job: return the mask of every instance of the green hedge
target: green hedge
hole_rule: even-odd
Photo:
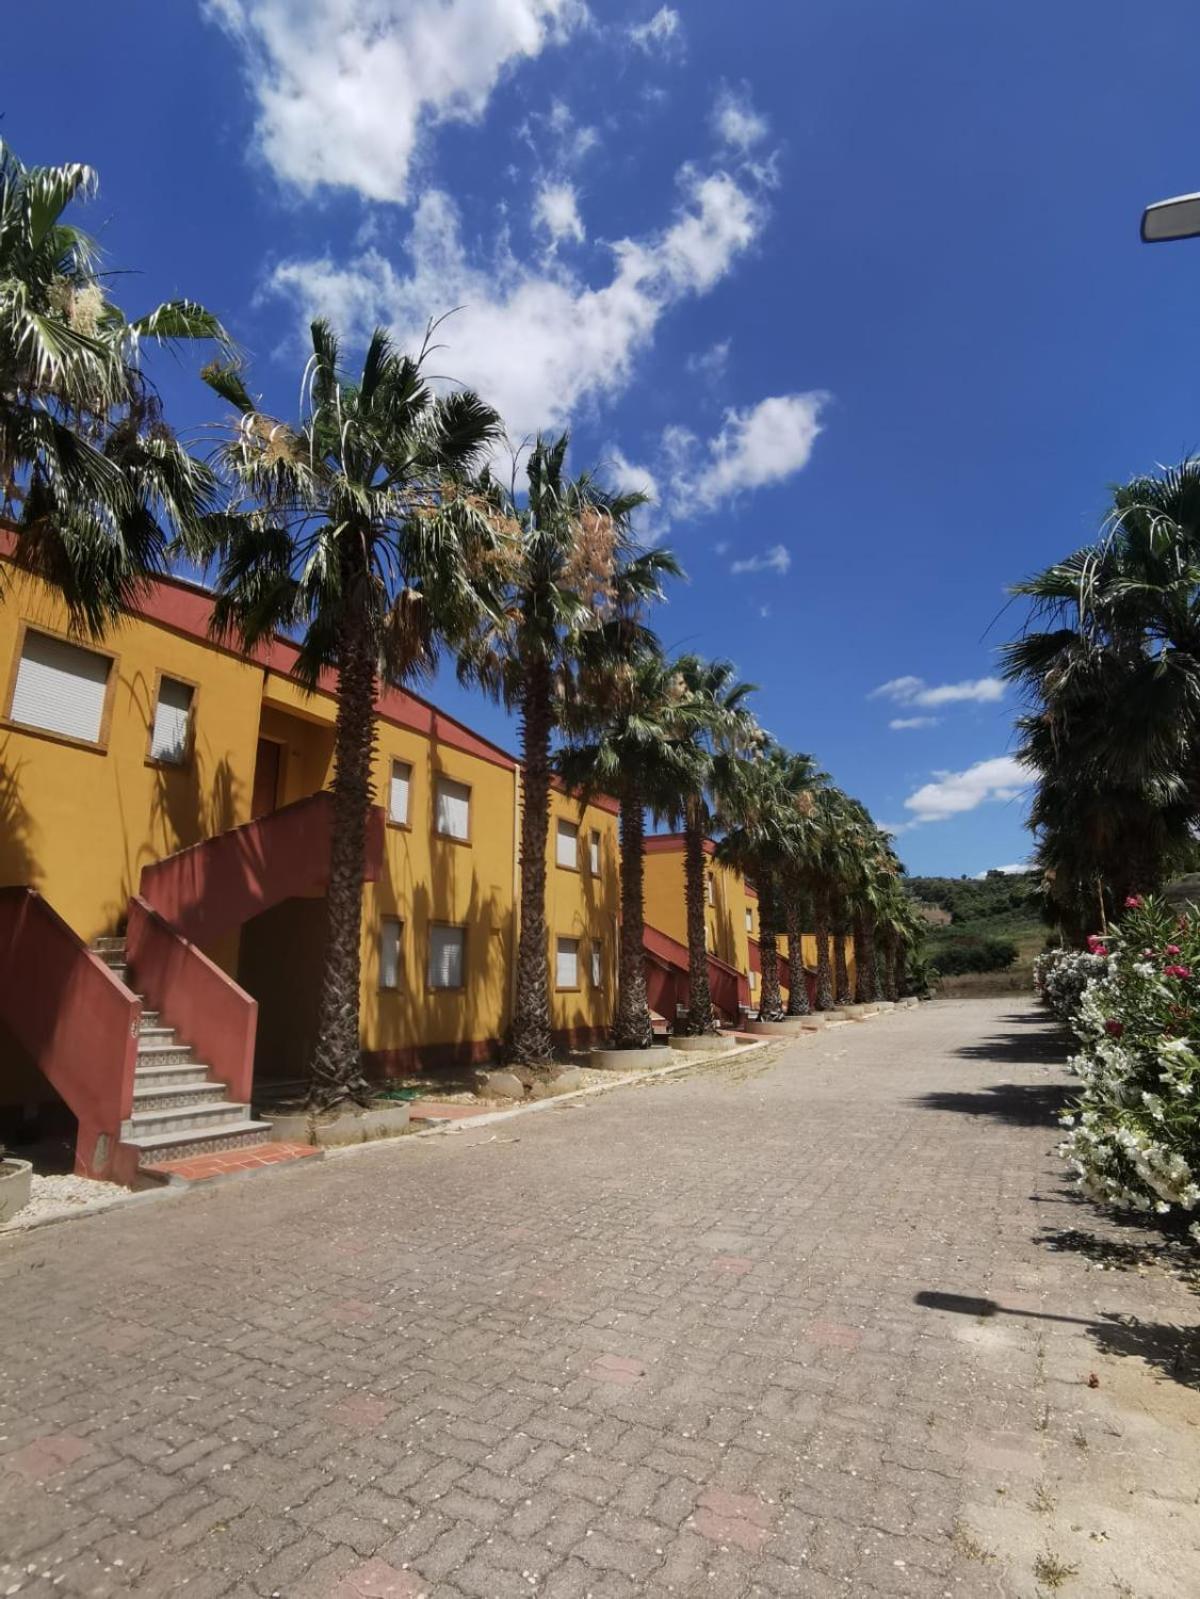
[[[983,973],[1005,970],[1014,963],[1018,955],[1018,946],[1009,940],[993,939],[963,939],[930,953],[939,975],[948,976],[970,973]]]

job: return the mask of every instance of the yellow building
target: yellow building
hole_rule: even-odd
[[[737,871],[716,859],[714,842],[705,840],[707,870],[705,919],[708,948],[712,961],[737,972],[741,991],[740,1003],[752,1009],[757,1005],[761,972],[758,892]],[[683,834],[658,834],[646,839],[645,900],[647,925],[686,951],[687,939]],[[809,975],[815,972],[817,958],[816,939],[809,933],[802,938],[802,961]],[[781,987],[786,1000],[790,976],[788,940],[781,932],[778,938],[779,955],[786,964],[781,970]],[[850,970],[853,977],[853,942],[848,939],[845,947]],[[715,995],[720,972],[710,962],[710,977]],[[664,948],[660,953],[665,960],[670,952]]]
[[[154,925],[160,938],[181,937],[192,962],[179,981],[227,982],[217,1001],[258,1010],[250,1048],[257,1078],[301,1079],[313,1029],[325,924],[322,874],[328,858],[328,804],[317,799],[331,779],[335,706],[331,682],[305,694],[291,675],[296,648],[280,637],[250,657],[209,638],[210,596],[197,586],[166,579],[98,645],[69,637],[65,607],[52,589],[6,566],[0,608],[0,881],[0,949],[10,977],[32,968],[29,916],[40,916],[44,939],[88,944]],[[414,695],[386,688],[379,692],[374,794],[379,808],[364,897],[361,1020],[367,1062],[377,1074],[491,1058],[507,1028],[512,1004],[518,908],[519,764],[512,755]],[[613,1013],[618,873],[615,807],[554,795],[548,851],[548,914],[554,1026],[574,1042],[603,1036]],[[7,1034],[9,1060],[58,1023],[48,1016],[39,1029],[24,1016]],[[146,993],[146,1006],[168,1022],[187,1007],[167,993]],[[17,995],[0,995],[0,1029],[10,1022]],[[62,993],[39,996],[62,1011]],[[232,1067],[224,1080],[249,1087]],[[199,1026],[211,1007],[189,1012]],[[118,950],[108,962],[122,976]]]

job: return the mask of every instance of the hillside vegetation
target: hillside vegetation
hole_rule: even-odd
[[[945,975],[955,972],[1001,970],[1011,966],[1028,967],[1044,946],[1048,930],[1042,916],[1042,899],[1039,876],[1034,873],[1008,874],[993,872],[982,878],[909,877],[905,885],[912,898],[923,904],[937,906],[949,913],[953,920],[945,926],[931,925],[927,930],[925,954]]]

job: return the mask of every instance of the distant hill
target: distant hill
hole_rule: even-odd
[[[911,877],[904,880],[907,893],[922,906],[936,907],[950,916],[948,924],[928,926],[925,946],[928,957],[937,966],[940,953],[951,949],[962,951],[994,940],[1007,941],[1017,946],[1017,966],[1026,967],[1044,946],[1049,930],[1042,918],[1039,875],[1033,872],[1014,874],[991,872],[983,878]]]

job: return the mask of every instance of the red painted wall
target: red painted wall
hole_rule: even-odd
[[[76,1171],[84,1175],[129,1183],[136,1168],[136,1154],[119,1146],[121,1122],[131,1115],[141,1004],[34,889],[16,887],[0,889],[0,1012],[7,1027],[77,1119]]]
[[[140,881],[141,897],[186,939],[209,947],[256,915],[290,897],[323,891],[328,879],[332,820],[332,795],[323,791],[144,867]],[[377,881],[381,869],[385,822],[381,808],[372,806],[368,829],[366,880]]]
[[[257,1003],[141,897],[130,900],[126,944],[130,974],[153,1008],[159,1010],[166,1025],[176,1029],[180,1040],[192,1045],[196,1058],[209,1066],[214,1076],[224,1084],[232,1101],[249,1103],[253,1082]]]

